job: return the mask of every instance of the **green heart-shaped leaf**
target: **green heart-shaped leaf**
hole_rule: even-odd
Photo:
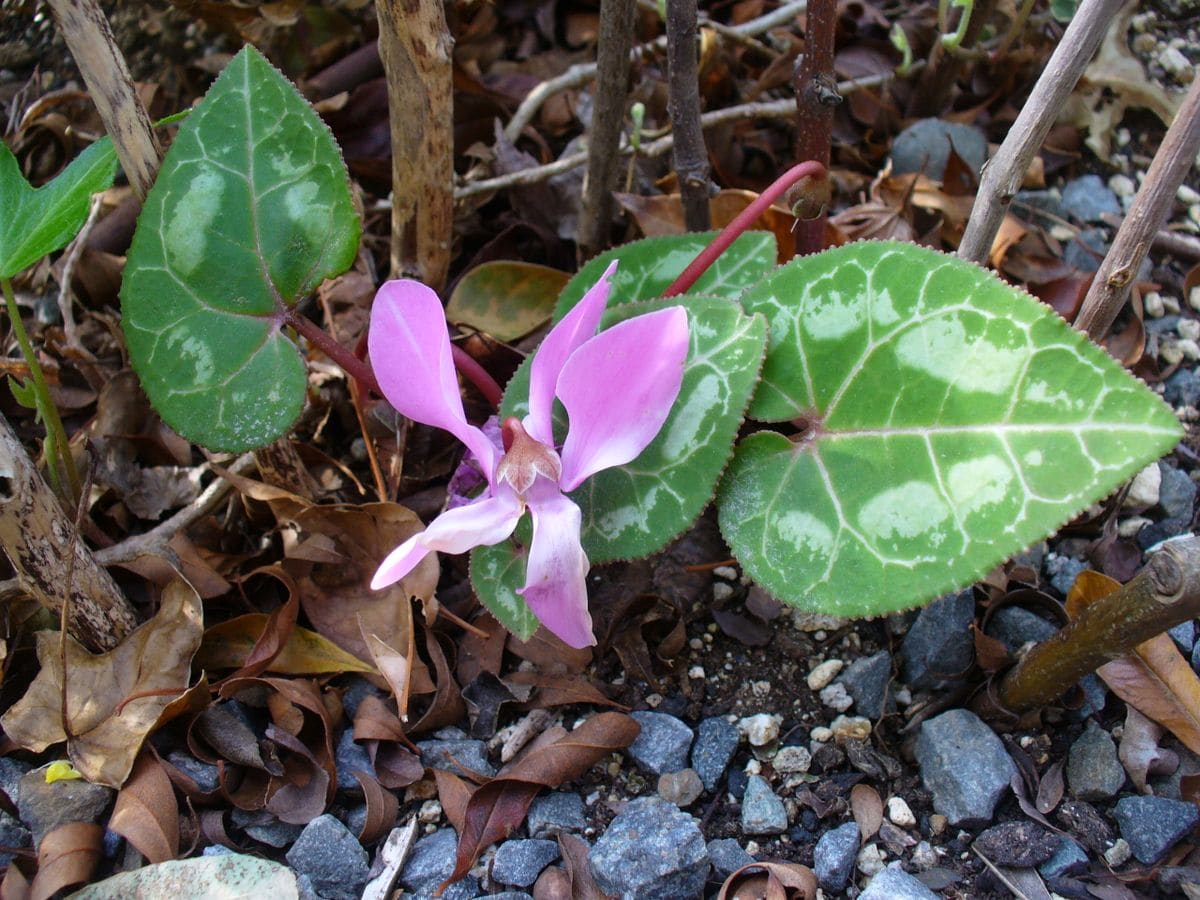
[[[291,84],[255,50],[248,46],[233,59],[177,134],[143,210],[128,257],[122,292],[123,324],[132,362],[153,405],[171,427],[188,439],[215,450],[238,451],[264,445],[285,432],[302,412],[306,389],[306,368],[298,348],[284,330],[285,312],[327,278],[345,271],[354,260],[361,227],[352,203],[346,169],[329,130]]]
[[[913,244],[858,243],[792,262],[743,296],[746,309],[766,314],[771,342],[760,385],[751,405],[751,418],[804,423],[798,436],[763,431],[742,441],[718,493],[721,530],[749,575],[777,596],[797,605],[839,615],[867,616],[910,607],[961,586],[1055,529],[1177,443],[1182,431],[1173,414],[1154,394],[1046,307],[977,266]]]
[[[621,263],[613,277],[610,305],[659,297],[697,256],[717,235],[716,231],[645,238],[607,251],[591,259],[567,284],[560,295],[554,311],[554,321],[561,319],[599,279],[612,261],[617,258]],[[745,289],[757,283],[774,268],[777,253],[774,235],[768,232],[746,232],[738,237],[695,283],[687,294],[736,299]]]
[[[53,180],[40,188],[34,189],[22,175],[17,161],[5,143],[0,143],[0,277],[11,278],[46,255],[66,245],[78,232],[86,220],[92,195],[106,190],[112,183],[116,171],[117,163],[111,140],[106,137],[90,145]]]
[[[528,334],[550,319],[556,299],[570,277],[560,270],[521,261],[498,260],[481,264],[468,272],[457,283],[446,307],[446,318],[452,323],[471,327],[502,341],[514,341]]]
[[[472,585],[480,601],[507,630],[523,641],[528,640],[537,629],[540,621],[517,592],[525,584],[529,540],[532,533],[529,516],[524,516],[514,537],[495,545],[477,547],[470,553],[469,572]]]

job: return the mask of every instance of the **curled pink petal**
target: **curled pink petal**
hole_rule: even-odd
[[[406,575],[431,551],[458,554],[480,545],[492,545],[504,540],[512,533],[523,512],[523,504],[510,490],[502,489],[498,494],[442,513],[422,532],[408,539],[389,554],[372,578],[371,588],[377,590],[396,582]]]
[[[614,260],[596,283],[547,335],[535,354],[530,373],[529,412],[524,425],[533,438],[549,446],[553,446],[552,415],[556,384],[563,366],[574,351],[594,335],[607,303],[611,287],[610,278],[618,265]]]
[[[674,306],[621,322],[581,346],[564,365],[557,384],[557,397],[563,402],[569,417],[569,428],[562,452],[561,490],[570,491],[595,472],[634,460],[660,431],[680,390],[689,344],[687,314],[682,306]]]
[[[371,312],[368,349],[373,371],[387,399],[398,412],[413,420],[449,431],[467,446],[480,462],[481,468],[490,482],[494,472],[497,450],[478,428],[468,423],[463,408],[453,362],[443,307],[436,294],[421,282],[405,279],[387,281],[377,292]]]
[[[526,585],[518,591],[543,625],[570,646],[580,648],[596,644],[589,611],[585,577],[590,566],[580,543],[581,511],[574,503],[555,490],[543,498],[530,501],[533,523],[533,536],[527,563]]]

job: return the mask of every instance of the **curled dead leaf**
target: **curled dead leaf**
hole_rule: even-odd
[[[717,900],[813,900],[817,895],[817,884],[815,875],[808,867],[793,863],[771,862],[756,862],[742,867],[729,875],[717,895]]]
[[[118,794],[108,827],[123,837],[153,864],[176,858],[179,853],[179,813],[170,779],[153,753],[144,749],[139,755],[129,778]]]

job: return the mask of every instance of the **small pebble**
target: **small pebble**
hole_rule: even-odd
[[[846,712],[855,702],[848,692],[844,683],[837,682],[828,685],[820,691],[819,696],[822,704],[838,712]]]
[[[730,581],[736,581],[738,577],[737,571],[733,568],[728,566],[718,566],[713,571],[713,576]]]
[[[1181,319],[1178,324],[1176,329],[1179,335],[1183,338],[1195,341],[1200,339],[1200,320],[1194,319]]]
[[[762,713],[739,719],[736,726],[753,748],[767,746],[778,738],[782,719],[779,715]]]
[[[1109,866],[1114,867],[1119,867],[1129,860],[1132,853],[1129,843],[1123,838],[1118,838],[1111,847],[1104,852],[1104,857]]]
[[[1146,315],[1152,318],[1161,318],[1165,313],[1165,306],[1163,302],[1161,294],[1157,292],[1148,292],[1143,298],[1143,306]]]
[[[703,666],[696,665],[689,668],[688,673],[688,677],[692,679],[702,680],[706,678],[706,672]]]
[[[831,740],[834,736],[832,730],[825,726],[816,726],[810,732],[810,741],[820,743],[825,743]]]
[[[659,777],[657,787],[659,796],[681,808],[689,806],[696,801],[704,790],[704,785],[695,769],[688,768],[677,772],[664,774]]]
[[[434,799],[425,801],[421,806],[418,815],[418,819],[422,824],[436,823],[442,817],[443,811],[441,803],[438,800]]]
[[[1136,184],[1129,176],[1122,174],[1117,174],[1110,177],[1108,184],[1109,188],[1121,199],[1132,198],[1136,192]]]
[[[887,803],[887,816],[892,823],[903,828],[910,828],[916,824],[916,819],[909,806],[903,798],[898,796],[892,796]]]
[[[829,659],[816,666],[809,674],[806,679],[809,689],[817,693],[826,687],[840,672],[845,665],[843,660],[837,659]]]
[[[787,746],[780,749],[772,760],[772,764],[776,771],[782,774],[804,773],[808,771],[811,765],[812,757],[809,749],[799,746]]]
[[[1188,299],[1189,304],[1195,311],[1200,311],[1200,286],[1192,288],[1189,292]]]
[[[885,862],[882,852],[877,844],[869,844],[860,850],[856,858],[856,867],[860,873],[868,877],[872,876],[883,870]]]
[[[1200,346],[1195,339],[1182,339],[1176,344],[1179,350],[1188,361],[1195,361],[1200,360]]]
[[[830,724],[834,737],[839,743],[849,740],[864,740],[869,737],[872,731],[871,720],[861,717],[840,715]]]
[[[1170,295],[1163,295],[1162,298],[1164,309],[1168,314],[1176,315],[1181,312],[1181,305],[1179,299]]]
[[[715,582],[713,585],[713,596],[716,601],[723,601],[728,599],[734,594],[734,588],[730,585],[724,582]]]
[[[1176,195],[1179,201],[1185,205],[1191,205],[1200,203],[1200,193],[1183,183],[1177,190]]]
[[[932,868],[938,864],[939,860],[937,853],[928,841],[920,841],[913,850],[911,858],[912,864],[917,868],[923,870]]]

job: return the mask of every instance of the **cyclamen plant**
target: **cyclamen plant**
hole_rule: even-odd
[[[407,279],[385,283],[374,299],[369,334],[369,356],[382,391],[394,408],[408,418],[450,431],[468,447],[486,477],[487,491],[473,502],[444,511],[428,528],[397,547],[384,561],[371,585],[378,590],[404,578],[430,551],[455,553],[508,540],[528,506],[533,528],[524,586],[517,591],[537,618],[568,645],[579,648],[595,643],[584,580],[590,564],[580,542],[581,510],[566,495],[595,473],[634,460],[658,433],[678,395],[689,341],[686,311],[679,305],[633,318],[601,334],[594,334],[608,300],[613,263],[577,306],[549,332],[534,357],[530,379],[529,414],[522,420],[510,416],[502,422],[503,447],[495,447],[482,430],[466,422],[441,302],[427,286]],[[560,399],[572,423],[559,453],[555,448],[551,415],[554,398]]]
[[[870,616],[913,606],[972,581],[1059,526],[1173,446],[1182,432],[1174,414],[1152,392],[1046,307],[981,268],[926,248],[889,242],[860,242],[778,266],[771,234],[742,233],[681,296],[661,297],[715,236],[710,234],[655,238],[617,248],[588,263],[561,291],[547,340],[509,382],[501,403],[502,447],[465,419],[439,300],[413,281],[383,286],[371,319],[370,354],[382,390],[402,414],[455,433],[478,459],[487,481],[482,494],[467,506],[445,512],[383,562],[375,584],[392,582],[430,551],[471,552],[470,580],[482,603],[512,632],[527,639],[541,619],[570,644],[592,642],[583,573],[590,565],[653,554],[686,530],[713,501],[723,536],[749,576],[788,603],[845,616]],[[162,418],[187,438],[213,449],[242,451],[285,435],[302,408],[306,392],[304,360],[290,330],[329,343],[295,308],[324,279],[346,270],[354,259],[359,232],[344,165],[329,132],[297,91],[254,50],[240,52],[180,129],[145,205],[128,258],[122,293],[123,324],[134,366]],[[627,367],[609,360],[609,351],[631,358]],[[526,508],[532,513],[532,537],[521,524]]]

